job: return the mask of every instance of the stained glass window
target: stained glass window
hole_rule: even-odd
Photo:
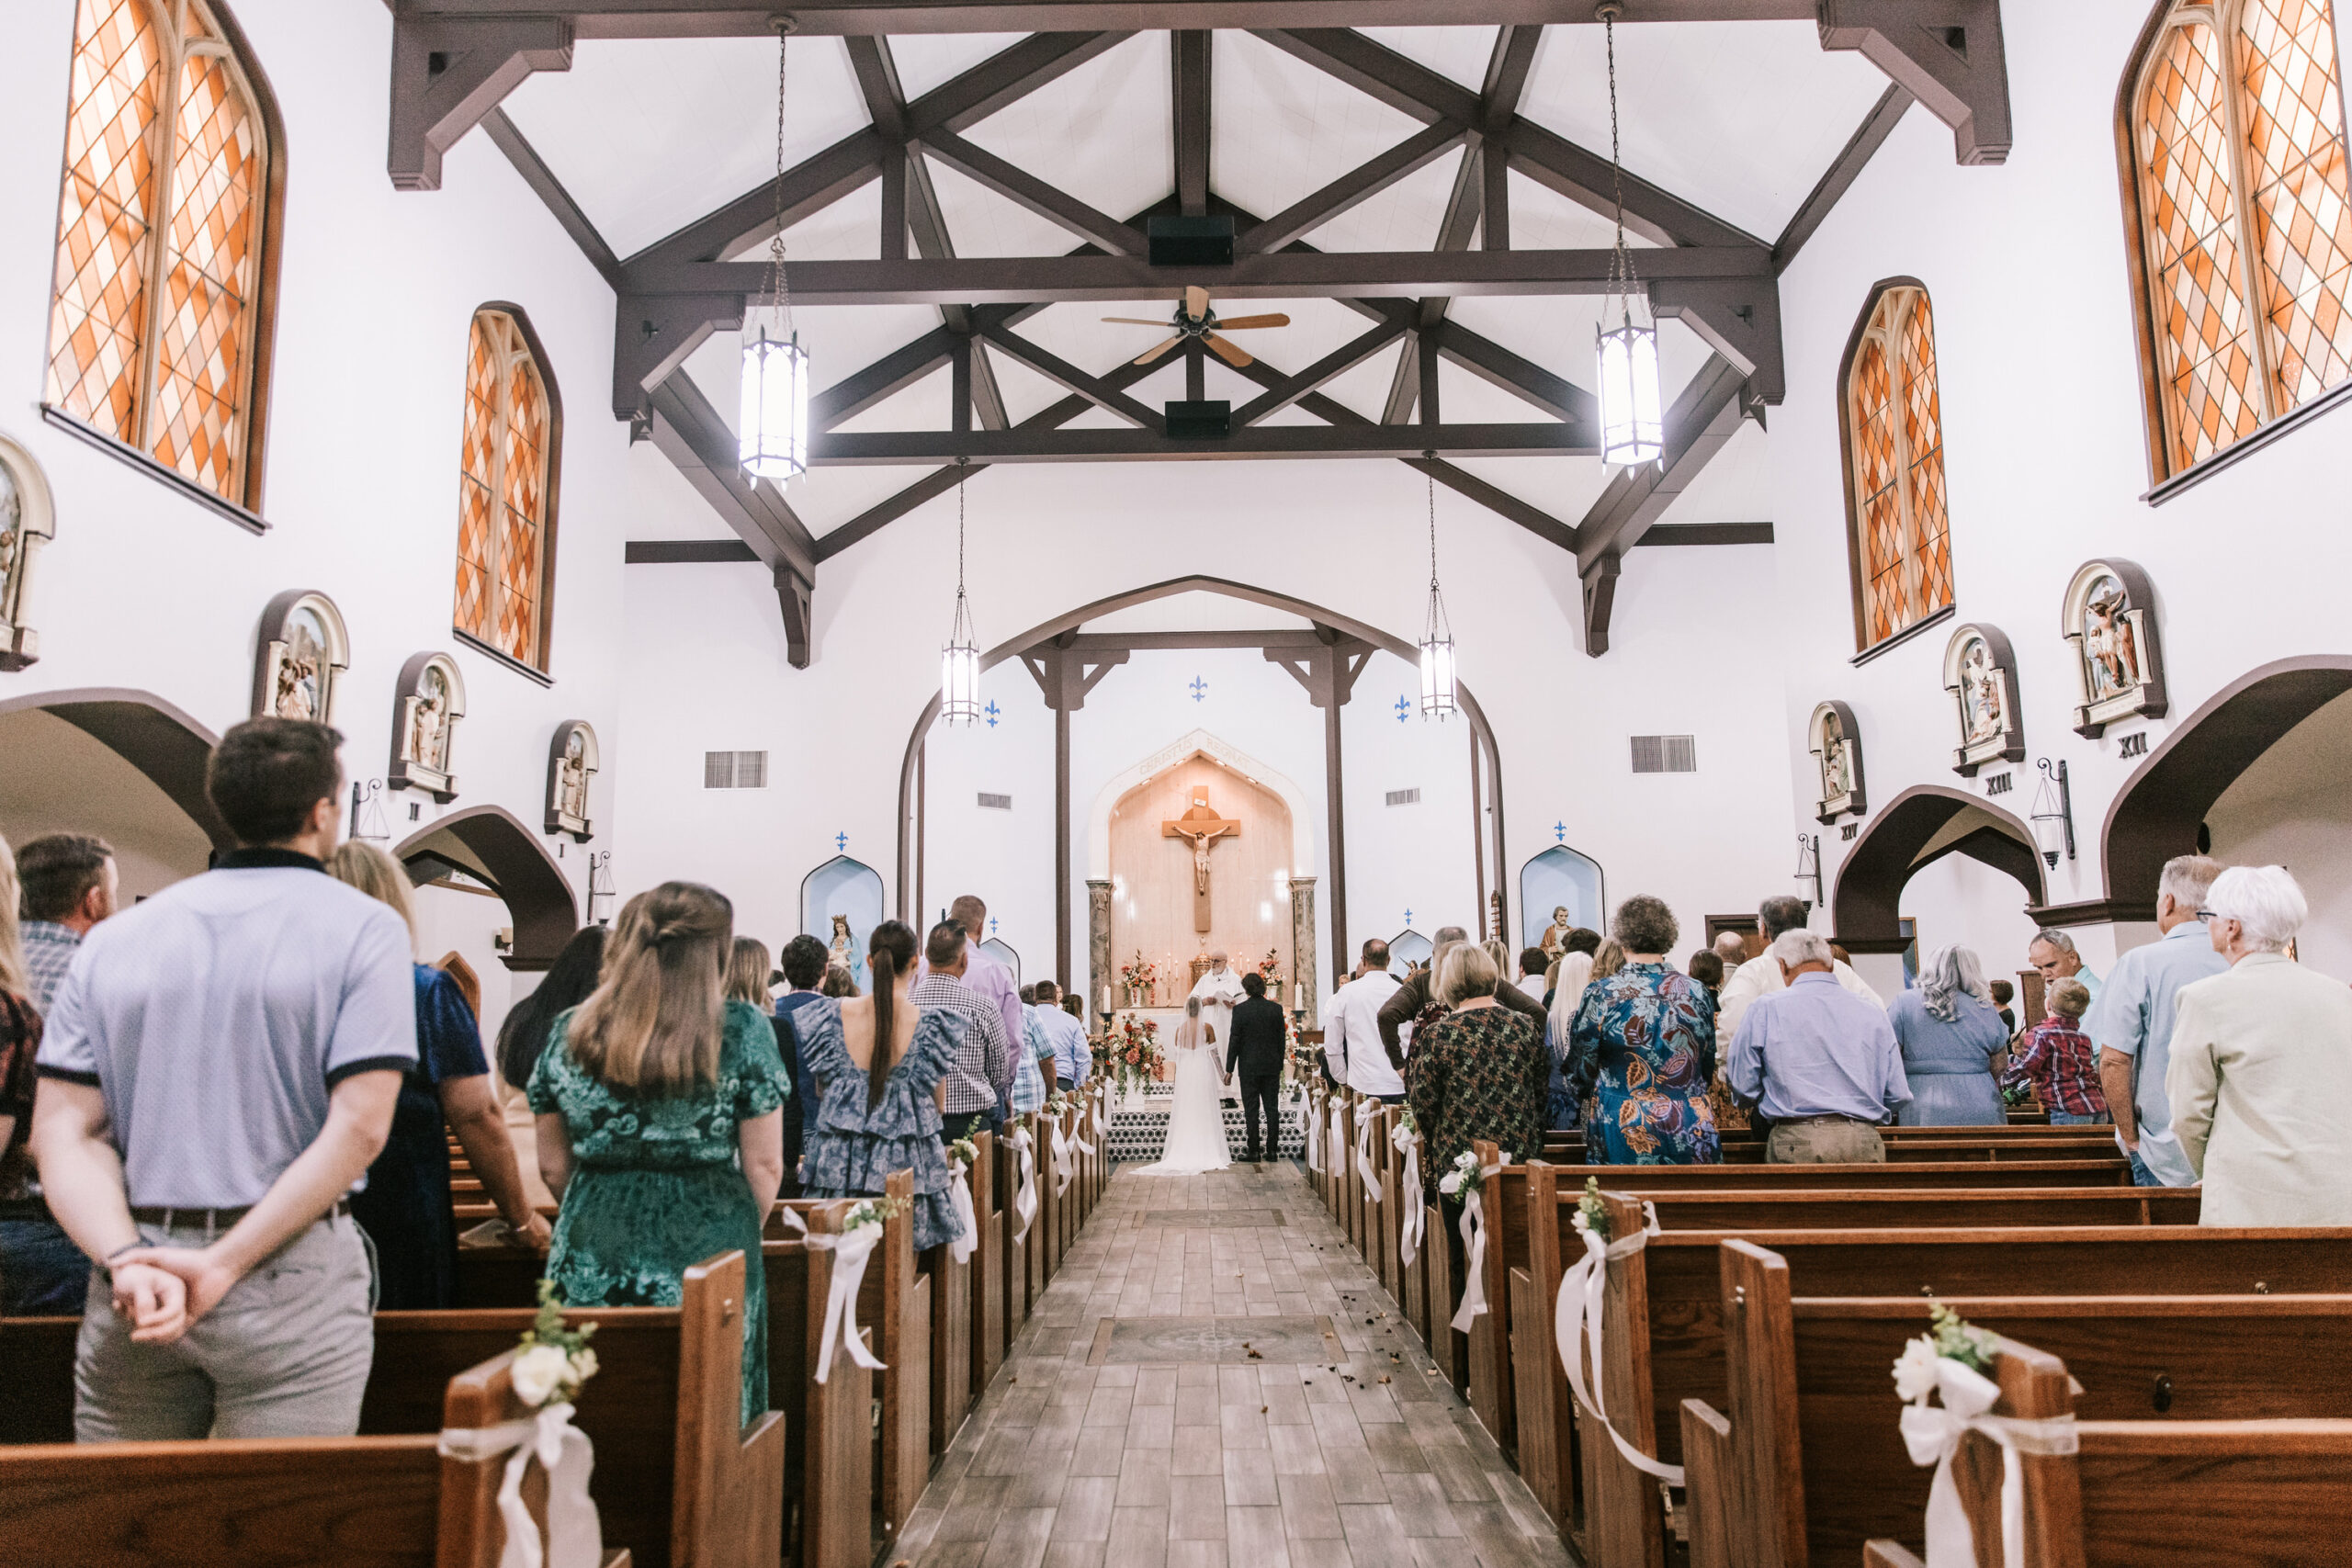
[[[2141,63],[2131,131],[2138,160],[2139,194],[2165,473],[2177,473],[2352,376],[2352,223],[2347,223],[2345,126],[2329,0],[2201,0],[2174,8]]]
[[[150,456],[196,484],[233,502],[249,502],[254,365],[270,146],[249,72],[208,0],[79,0],[53,297],[46,400],[61,411]]]
[[[508,656],[539,669],[546,667],[545,602],[548,580],[553,422],[547,381],[521,322],[505,309],[484,308],[473,319],[467,365],[455,617],[456,628]]]
[[[1897,285],[1879,292],[1851,360],[1847,387],[1849,440],[1855,501],[1854,545],[1860,598],[1860,641],[1866,649],[1908,627],[1953,602],[1933,318],[1926,293],[1915,286]]]

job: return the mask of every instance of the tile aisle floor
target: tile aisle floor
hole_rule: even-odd
[[[886,1564],[932,1568],[1569,1568],[1573,1561],[1524,1486],[1396,1316],[1396,1306],[1331,1222],[1298,1168],[1288,1164],[1195,1177],[1141,1176],[1121,1168],[973,1416],[952,1445]]]

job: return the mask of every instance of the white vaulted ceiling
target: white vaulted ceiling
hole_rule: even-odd
[[[506,111],[616,253],[626,257],[763,185],[774,173],[775,48],[765,39],[581,42],[569,72],[536,73],[505,100]],[[1859,54],[1825,52],[1809,24],[1728,23],[1628,26],[1617,37],[1626,169],[1770,244],[1887,86]],[[1213,38],[1210,185],[1215,197],[1259,218],[1273,214],[1419,131],[1421,123],[1255,35],[1219,31]],[[967,141],[1117,219],[1130,219],[1174,193],[1170,35],[1137,33],[961,132]],[[1451,319],[1572,383],[1589,388],[1598,299],[1471,296],[1451,302]],[[1601,28],[1591,26],[1550,26],[1536,48],[1521,114],[1605,158],[1610,140]],[[1433,246],[1465,154],[1455,148],[1310,232],[1306,243],[1331,251],[1403,251]],[[786,161],[797,163],[866,126],[869,118],[843,39],[810,37],[792,42]],[[933,158],[928,166],[956,254],[966,256],[1058,254],[1079,244],[1069,232]],[[820,389],[936,327],[934,307],[825,307],[796,312]],[[1108,314],[1165,319],[1170,300],[1051,305],[1020,323],[1023,335],[1088,373],[1106,375],[1167,334],[1099,320]],[[1668,522],[1768,520],[1764,434],[1747,428],[1675,502]],[[1300,369],[1372,326],[1364,313],[1329,299],[1238,303],[1234,313],[1286,310],[1293,324],[1236,338],[1282,371]],[[1611,477],[1595,458],[1488,458],[1455,466],[1572,524]],[[790,486],[791,504],[820,536],[922,476],[923,468],[823,468]],[[1512,243],[1523,250],[1607,246],[1609,220],[1512,172]],[[1482,85],[1497,28],[1364,28],[1381,45],[1475,94]],[[788,231],[789,255],[801,260],[876,258],[880,186],[871,182]],[[910,100],[1019,41],[1017,35],[939,34],[885,39]],[[854,431],[946,428],[949,379],[944,368],[842,426]],[[1449,422],[1514,422],[1547,417],[1517,397],[1449,364],[1440,376]],[[1391,345],[1321,389],[1333,400],[1377,421],[1406,348]],[[730,425],[735,418],[738,336],[718,332],[687,361],[687,373]],[[998,350],[988,355],[1013,421],[1061,400],[1064,389]],[[1668,399],[1708,362],[1709,349],[1678,321],[1661,328],[1662,368]],[[1129,391],[1147,405],[1183,395],[1180,355]],[[1246,401],[1260,389],[1211,359],[1207,395]],[[1093,409],[1069,428],[1120,424]],[[1295,406],[1270,423],[1320,423]]]

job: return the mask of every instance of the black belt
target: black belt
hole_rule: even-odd
[[[252,1212],[252,1206],[223,1208],[206,1208],[136,1205],[130,1211],[135,1222],[172,1228],[199,1228],[214,1232],[229,1230]],[[349,1213],[348,1198],[338,1198],[331,1209],[320,1218],[339,1218]]]

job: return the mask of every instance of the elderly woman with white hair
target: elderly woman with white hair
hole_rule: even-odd
[[[1886,1010],[1898,1043],[1912,1099],[1898,1111],[1898,1125],[2003,1124],[2007,1119],[2006,1104],[1994,1074],[1994,1060],[2007,1045],[2008,1032],[1992,1002],[1977,955],[1968,947],[1954,945],[1935,952],[1921,971],[1917,988],[1902,993]]]
[[[2203,1185],[2199,1224],[2216,1226],[2352,1226],[2352,989],[2294,961],[2285,953],[2308,914],[2307,901],[2292,875],[2275,866],[2229,868],[2213,882],[2203,912],[2212,948],[2232,964],[2228,972],[2192,983],[2179,991],[2166,1078],[2175,1135]]]

